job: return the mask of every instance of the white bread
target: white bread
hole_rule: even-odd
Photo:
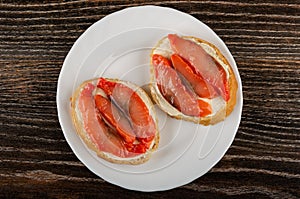
[[[219,106],[215,112],[205,117],[201,117],[189,116],[184,114],[170,104],[164,97],[161,93],[156,83],[155,70],[152,64],[152,54],[160,54],[168,58],[173,52],[168,41],[167,37],[162,38],[156,45],[152,50],[150,55],[151,57],[150,65],[151,69],[151,77],[150,90],[154,101],[158,104],[160,108],[173,118],[180,119],[193,122],[198,123],[205,125],[215,124],[219,122],[224,120],[233,110],[235,106],[236,102],[236,96],[238,85],[232,68],[226,58],[225,58],[217,47],[210,43],[201,39],[189,36],[184,36],[181,38],[187,39],[193,41],[200,46],[224,68],[227,73],[227,78],[230,91],[230,98],[226,103],[225,99],[222,106]],[[216,99],[217,102],[220,99]]]
[[[105,78],[105,79],[119,83],[120,83],[134,90],[143,101],[146,105],[149,111],[150,115],[153,119],[155,124],[155,136],[149,149],[145,153],[132,157],[118,157],[110,153],[101,151],[92,140],[85,130],[83,121],[77,106],[78,106],[78,100],[81,92],[85,86],[89,83],[91,83],[96,86],[98,79],[92,79],[84,82],[78,87],[74,93],[71,98],[71,114],[74,125],[77,133],[88,147],[94,151],[95,151],[98,156],[110,162],[120,164],[130,164],[134,165],[139,164],[146,162],[150,158],[153,151],[157,149],[159,140],[159,134],[157,125],[157,121],[154,110],[154,107],[151,100],[143,89],[140,88],[136,85],[132,83],[114,79]]]

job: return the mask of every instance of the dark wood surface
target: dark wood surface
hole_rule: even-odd
[[[212,198],[300,198],[300,35],[300,1],[294,0],[281,1],[267,0],[256,0],[249,2],[240,0],[222,1],[114,1],[46,1],[0,1],[0,171],[0,198],[7,198],[109,198],[113,197],[136,198],[171,198],[175,197]],[[65,57],[75,41],[90,25],[109,14],[127,7],[151,4],[172,7],[192,15],[210,26],[225,42],[236,60],[243,84],[244,104],[241,123],[234,142],[222,160],[204,176],[184,186],[164,192],[146,193],[131,191],[109,184],[89,171],[74,155],[64,137],[57,118],[56,99],[57,80]]]

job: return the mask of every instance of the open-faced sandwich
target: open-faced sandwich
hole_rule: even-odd
[[[86,144],[90,148],[96,152],[98,156],[112,163],[125,164],[140,164],[146,161],[150,158],[152,152],[157,148],[159,140],[158,128],[153,105],[147,94],[143,90],[133,83],[107,78],[100,78],[86,81],[80,85],[74,93],[71,99],[71,110],[72,118],[78,134]]]
[[[151,82],[150,86],[151,94],[154,100],[160,107],[164,111],[174,118],[187,120],[205,125],[214,124],[223,120],[232,112],[236,103],[237,81],[231,66],[226,59],[214,45],[201,39],[189,36],[179,36],[175,34],[169,34],[168,36],[161,39],[153,49],[151,53]]]

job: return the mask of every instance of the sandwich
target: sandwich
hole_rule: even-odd
[[[91,149],[100,157],[110,162],[120,164],[140,164],[145,162],[150,159],[152,152],[158,147],[159,137],[158,129],[153,103],[143,89],[132,83],[115,79],[101,77],[96,79],[92,79],[84,82],[77,88],[71,98],[71,114],[74,125],[78,134],[87,146]]]
[[[216,46],[202,39],[190,36],[181,36],[174,34],[169,35],[159,40],[151,52],[151,59],[150,68],[151,76],[150,89],[153,100],[157,103],[162,110],[172,117],[205,125],[212,125],[224,120],[233,110],[236,104],[237,82],[235,75],[231,66],[225,57]]]

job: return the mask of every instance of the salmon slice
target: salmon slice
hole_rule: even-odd
[[[128,111],[129,109],[129,115],[132,121],[133,126],[138,137],[140,141],[146,144],[147,142],[151,142],[154,138],[156,129],[155,123],[149,112],[148,108],[139,96],[135,93],[133,93],[130,97],[128,107],[129,105]]]
[[[135,153],[129,152],[126,147],[124,142],[121,137],[112,132],[109,128],[104,122],[99,114],[98,110],[95,107],[95,102],[94,97],[92,93],[96,87],[92,83],[88,83],[83,89],[79,96],[78,103],[78,108],[81,113],[82,117],[83,123],[84,128],[87,133],[92,141],[100,151],[107,152],[119,157],[123,158],[132,157],[138,155]]]
[[[97,86],[103,90],[110,98],[122,111],[128,118],[134,131],[137,140],[142,144],[151,143],[155,136],[156,130],[155,122],[151,116],[149,111],[146,105],[136,92],[130,88],[125,85],[116,82],[112,82],[104,78],[100,78],[98,82]]]
[[[221,78],[223,82],[224,88],[224,93],[225,97],[224,95],[226,101],[228,101],[230,98],[230,94],[229,83],[227,79],[227,75],[225,71],[222,66],[218,63],[216,61],[216,64],[218,68]]]
[[[205,98],[213,98],[217,96],[217,94],[215,90],[211,85],[206,83],[200,75],[195,73],[192,66],[181,57],[177,54],[174,54],[171,56],[171,60],[174,68],[188,81],[194,90],[196,94],[200,97]]]
[[[95,102],[96,106],[100,113],[110,125],[114,127],[120,135],[121,136],[122,136],[125,141],[129,143],[133,143],[135,139],[135,134],[134,134],[130,124],[126,117],[120,112],[110,100],[100,95],[95,95]]]
[[[207,102],[204,107],[200,107],[205,103],[200,103],[195,94],[188,90],[181,80],[175,69],[171,68],[171,62],[166,58],[155,53],[152,57],[152,63],[155,69],[156,82],[162,94],[166,99],[170,103],[181,112],[186,115],[193,116],[203,116],[211,113],[211,108],[209,112],[210,105]]]
[[[175,34],[169,34],[168,37],[172,50],[177,54],[178,54],[190,63],[194,67],[196,72],[200,75],[210,84],[215,87],[224,100],[227,101],[229,100],[229,92],[226,91],[230,89],[225,88],[228,84],[225,85],[221,76],[221,73],[213,58],[199,45],[194,42],[180,37]]]

